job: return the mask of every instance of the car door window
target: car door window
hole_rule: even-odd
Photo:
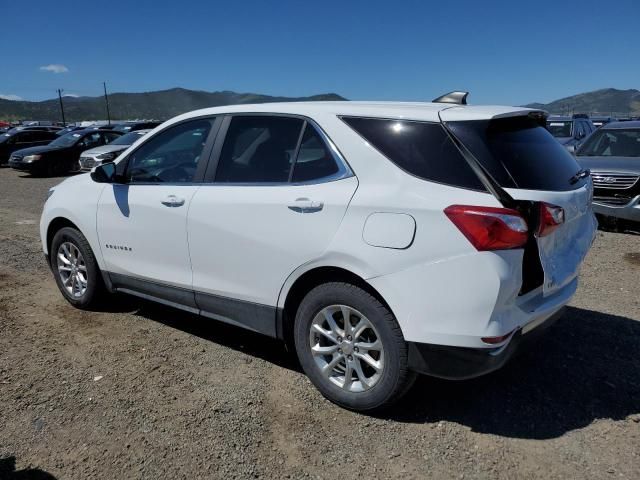
[[[339,172],[339,167],[333,154],[314,127],[307,123],[293,170],[292,178],[292,182],[305,182],[327,178]]]
[[[212,120],[204,119],[187,122],[167,129],[152,138],[137,149],[129,157],[125,177],[128,183],[153,183],[157,182],[186,183],[193,181],[198,164],[201,160],[204,147],[211,129]]]
[[[236,183],[279,183],[288,182],[291,169],[304,121],[302,119],[278,116],[233,116],[223,146],[215,178],[215,182]]]
[[[81,148],[88,149],[94,148],[102,144],[102,138],[99,132],[95,132],[87,135],[80,141],[79,145]]]

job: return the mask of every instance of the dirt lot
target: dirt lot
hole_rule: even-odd
[[[70,307],[58,292],[41,254],[37,222],[46,191],[60,179],[34,179],[5,168],[0,173],[0,478],[311,478],[640,478],[640,235],[600,233],[584,268],[580,289],[565,317],[552,327],[537,348],[522,354],[501,371],[480,379],[459,383],[421,378],[406,400],[385,416],[373,417],[347,412],[325,401],[301,373],[293,357],[278,342],[179,311],[126,298],[114,299],[107,312],[81,312]]]

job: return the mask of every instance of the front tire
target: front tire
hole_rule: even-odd
[[[74,306],[81,309],[87,309],[95,305],[106,291],[97,262],[88,242],[81,232],[74,228],[64,227],[54,235],[50,248],[50,264],[58,287],[66,300]]]
[[[358,411],[370,411],[387,407],[398,401],[410,388],[417,376],[408,369],[407,346],[399,326],[390,310],[371,294],[352,284],[335,282],[324,284],[314,288],[307,294],[301,303],[296,316],[294,328],[294,338],[298,357],[303,369],[312,382],[327,399],[343,407]]]

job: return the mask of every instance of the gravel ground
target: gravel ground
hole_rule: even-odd
[[[5,168],[0,173],[0,478],[290,478],[611,478],[640,479],[640,236],[600,232],[582,273],[579,291],[563,319],[553,326],[535,349],[524,352],[498,373],[467,382],[449,382],[422,377],[404,401],[386,415],[374,417],[344,411],[323,399],[301,372],[293,356],[276,341],[182,312],[124,297],[115,298],[104,312],[80,312],[63,301],[41,255],[37,225],[46,190],[60,179],[34,179]]]

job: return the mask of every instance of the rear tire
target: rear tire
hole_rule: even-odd
[[[86,309],[95,306],[104,295],[106,291],[99,268],[88,242],[81,232],[74,228],[64,227],[54,235],[50,248],[50,265],[59,289],[67,301],[77,308]]]
[[[297,311],[294,327],[294,337],[297,354],[304,371],[311,381],[327,399],[345,408],[357,411],[368,411],[377,410],[390,406],[399,400],[411,387],[416,377],[415,373],[409,370],[407,346],[399,326],[390,310],[371,294],[352,284],[335,282],[323,284],[311,290],[304,298]]]

